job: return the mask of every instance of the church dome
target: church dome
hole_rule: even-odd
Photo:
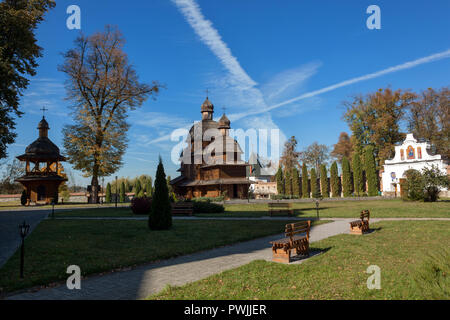
[[[208,97],[207,97],[201,106],[201,112],[213,112],[214,108],[213,104],[209,101]]]
[[[47,121],[46,121],[44,117],[43,118],[39,123],[37,128],[40,129],[49,129],[49,125]]]
[[[221,118],[220,117],[218,124],[219,122],[219,129],[230,129],[230,121],[224,113]]]

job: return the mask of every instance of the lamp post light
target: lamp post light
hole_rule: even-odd
[[[21,251],[20,270],[20,278],[24,278],[23,272],[24,270],[24,240],[28,233],[30,228],[30,225],[27,225],[25,221],[24,220],[23,224],[19,225],[19,233],[21,237],[22,240],[21,245]]]

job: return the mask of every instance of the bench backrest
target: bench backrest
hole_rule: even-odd
[[[272,203],[268,203],[269,208],[290,208],[292,207],[292,203],[286,202],[270,202]]]
[[[308,221],[304,221],[295,223],[287,224],[285,227],[285,236],[291,238],[297,234],[301,234],[306,233],[306,236],[309,242],[309,235],[311,222],[309,219]]]
[[[363,222],[365,218],[366,219],[367,219],[368,222],[370,218],[370,211],[368,210],[364,210],[362,211],[361,212],[360,218]]]

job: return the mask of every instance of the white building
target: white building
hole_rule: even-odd
[[[382,175],[382,187],[383,195],[393,195],[400,196],[400,180],[405,179],[405,170],[414,169],[421,172],[424,167],[435,165],[444,173],[448,175],[448,163],[439,155],[430,155],[429,152],[431,148],[429,142],[419,142],[414,138],[413,134],[407,134],[406,138],[401,145],[395,147],[395,155],[393,159],[385,161],[384,168]]]

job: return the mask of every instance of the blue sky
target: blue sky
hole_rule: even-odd
[[[44,57],[39,60],[40,67],[21,101],[21,107],[25,114],[18,121],[16,143],[8,148],[9,157],[18,156],[37,136],[36,126],[42,115],[40,110],[44,104],[49,110],[46,115],[51,127],[50,138],[62,148],[62,127],[72,123],[68,107],[70,102],[65,100],[64,75],[56,69],[62,62],[61,53],[71,48],[79,31],[66,29],[67,6],[75,4],[81,8],[81,31],[88,35],[102,30],[106,24],[117,25],[127,40],[125,50],[143,82],[160,81],[167,86],[154,101],[150,99],[139,109],[130,114],[129,146],[124,159],[125,164],[116,175],[132,177],[141,174],[155,174],[158,155],[162,156],[168,174],[175,178],[177,166],[170,161],[170,152],[175,143],[167,138],[174,129],[188,125],[200,119],[200,106],[205,98],[205,90],[209,88],[209,96],[215,107],[215,118],[220,118],[224,106],[234,128],[279,128],[285,137],[296,136],[300,150],[315,141],[331,146],[336,143],[340,132],[349,130],[347,124],[342,121],[343,107],[341,103],[356,94],[363,94],[388,86],[419,91],[431,87],[438,88],[449,85],[450,63],[450,18],[450,2],[446,0],[422,1],[336,1],[196,0],[146,0],[122,1],[100,0],[92,1],[60,0],[37,30],[38,44],[44,48]],[[366,26],[366,8],[373,3],[381,8],[381,30],[369,30]],[[85,185],[90,181],[66,164],[76,177],[77,183]]]

